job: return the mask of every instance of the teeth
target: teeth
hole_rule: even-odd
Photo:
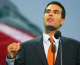
[[[50,20],[54,20],[52,19],[47,19]]]
[[[51,20],[53,19],[48,19]]]

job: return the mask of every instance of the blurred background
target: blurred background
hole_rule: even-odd
[[[49,2],[54,1],[52,0],[0,0],[0,65],[5,65],[6,58],[7,52],[7,47],[10,43],[15,42],[23,42],[30,39],[35,38],[42,34],[44,30],[44,25],[42,19],[43,21],[44,14],[44,10],[46,6]],[[64,36],[69,37],[77,40],[80,41],[80,6],[79,8],[80,4],[79,5],[80,1],[80,0],[54,0],[59,2],[65,7],[66,13],[65,24],[61,27],[60,32],[61,30],[62,36]]]

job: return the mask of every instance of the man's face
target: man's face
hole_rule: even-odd
[[[50,4],[52,5],[49,5],[46,9],[44,16],[43,21],[45,28],[47,26],[51,26],[57,29],[61,28],[60,27],[60,25],[64,24],[64,22],[65,20],[61,18],[61,16],[62,8],[59,6],[55,4]]]

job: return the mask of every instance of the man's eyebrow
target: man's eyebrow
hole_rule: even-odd
[[[50,9],[46,9],[45,11],[52,11]]]
[[[46,9],[45,12],[48,11],[52,11],[50,9]],[[54,11],[61,12],[58,10],[52,10]]]
[[[58,10],[52,10],[54,11],[61,12]]]

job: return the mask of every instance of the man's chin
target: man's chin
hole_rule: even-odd
[[[47,28],[51,31],[57,30],[56,29],[56,28],[52,26],[47,26]]]

